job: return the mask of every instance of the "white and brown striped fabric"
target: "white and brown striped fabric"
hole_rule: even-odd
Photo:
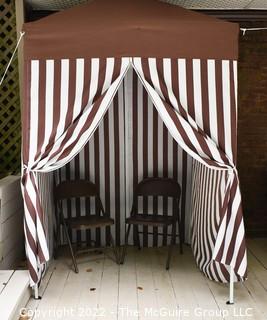
[[[208,168],[227,172],[225,185],[221,191],[221,203],[218,207],[218,211],[213,213],[219,215],[219,221],[214,235],[215,240],[209,243],[211,247],[211,253],[205,255],[203,250],[199,252],[200,248],[208,249],[206,242],[206,234],[198,229],[192,228],[193,233],[192,238],[198,238],[196,255],[200,255],[204,263],[197,262],[199,267],[206,275],[215,280],[229,281],[229,274],[223,266],[224,276],[219,277],[205,269],[212,259],[222,265],[232,266],[238,278],[246,277],[246,268],[247,264],[240,191],[237,172],[235,167],[236,153],[237,99],[237,61],[229,60],[173,59],[133,58],[133,65],[144,85],[165,124],[174,138],[187,153]],[[196,223],[193,218],[209,214],[210,206],[217,200],[212,197],[209,203],[206,199],[211,180],[207,180],[204,175],[197,179],[193,180],[193,189],[204,187],[205,192],[202,192],[202,196],[192,197],[192,224]],[[196,167],[196,171],[201,170]]]
[[[191,180],[191,158],[177,143],[169,133],[137,75],[131,67],[125,77],[99,126],[85,146],[74,159],[58,170],[56,176],[57,181],[80,179],[88,179],[97,185],[105,209],[115,221],[115,228],[111,230],[117,244],[122,246],[125,236],[125,220],[130,214],[134,190],[138,182],[147,177],[171,177],[178,181],[182,189],[182,195],[180,204],[181,220],[186,230],[185,239],[188,244],[190,240],[189,234],[190,222]],[[94,199],[73,199],[63,202],[63,210],[66,217],[87,215],[95,212]],[[144,228],[143,233],[140,237],[143,241],[143,246],[151,246],[166,245],[169,239],[166,230],[158,230],[154,228]],[[77,242],[85,241],[89,244],[92,239],[97,239],[97,245],[109,245],[106,241],[106,233],[111,231],[107,229],[97,230],[97,235],[92,231],[73,231],[72,240]],[[140,199],[140,213],[145,205],[151,212],[172,212],[172,202],[163,203],[162,199],[150,198],[147,201]]]
[[[24,163],[22,182],[25,207],[25,224],[26,250],[32,285],[40,280],[40,265],[49,259],[49,255],[44,227],[44,214],[40,199],[37,180],[37,172],[46,172],[54,170],[63,166],[67,163],[81,150],[98,126],[121,82],[129,66],[129,58],[117,59],[113,58],[103,59],[77,59],[49,60],[43,61],[35,60],[31,61],[29,66],[30,72],[25,75],[30,77],[27,95],[29,98],[24,110],[23,127],[23,165]]]
[[[78,166],[79,170],[60,169],[61,178],[83,177],[93,179],[100,187],[101,196],[107,210],[113,211],[116,219],[116,230],[122,230],[124,216],[117,209],[124,210],[121,200],[125,196],[125,211],[131,205],[132,189],[141,178],[153,175],[172,176],[181,181],[176,171],[179,161],[174,158],[185,157],[180,164],[188,169],[181,171],[187,173],[189,166],[184,153],[179,150],[173,139],[179,144],[188,155],[198,161],[193,167],[192,198],[192,244],[198,266],[210,278],[219,281],[230,281],[227,266],[232,265],[239,280],[246,276],[246,252],[239,186],[235,165],[236,151],[236,61],[224,60],[139,58],[108,59],[34,60],[29,63],[26,82],[30,84],[26,89],[27,102],[24,111],[24,140],[23,155],[24,171],[22,180],[25,204],[25,223],[26,245],[32,285],[39,280],[40,264],[49,259],[44,222],[44,213],[42,209],[36,176],[36,172],[47,172],[61,168],[69,162],[81,151],[80,155],[71,162],[71,166]],[[149,230],[144,229],[143,240],[145,245],[166,243],[166,235],[159,243],[154,232],[149,239]],[[119,89],[120,83],[131,65],[141,81],[136,81],[137,77],[134,72],[125,79],[124,85]],[[130,122],[126,120],[128,112],[119,109],[120,104],[124,104],[130,114]],[[112,107],[102,123],[101,120],[111,102]],[[124,165],[120,165],[124,160],[121,155],[129,156]],[[153,106],[154,105],[163,122],[159,121]],[[116,195],[108,193],[115,186]],[[188,195],[187,184],[182,191]],[[156,204],[142,203],[143,207]],[[86,208],[86,202],[79,206]],[[132,143],[129,149],[128,138]],[[168,154],[172,148],[172,157]],[[173,138],[168,137],[167,130]],[[88,139],[94,137],[87,145]],[[118,244],[121,239],[117,236]],[[125,129],[121,125],[124,121]]]

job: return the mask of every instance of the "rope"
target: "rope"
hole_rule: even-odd
[[[246,31],[254,31],[267,30],[267,27],[261,27],[263,28],[258,27],[260,28],[240,28],[240,29],[243,33],[243,37],[246,33]]]
[[[20,36],[18,41],[17,42],[16,46],[12,55],[4,72],[3,76],[1,78],[0,82],[0,86],[1,86],[7,73],[10,66],[15,55],[20,43],[23,36],[24,36],[25,32],[20,32]]]

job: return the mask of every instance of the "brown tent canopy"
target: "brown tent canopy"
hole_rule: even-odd
[[[25,25],[25,85],[24,106],[22,114],[23,128],[23,176],[22,181],[25,206],[25,229],[26,247],[32,286],[40,281],[43,263],[49,260],[49,252],[47,240],[47,212],[52,212],[53,208],[48,209],[50,193],[47,172],[62,168],[73,160],[81,151],[86,156],[80,171],[87,163],[87,178],[95,179],[112,217],[116,217],[116,235],[120,234],[121,219],[130,214],[128,206],[133,189],[140,180],[150,175],[169,176],[182,182],[182,197],[190,200],[188,212],[193,221],[190,225],[192,249],[198,266],[211,280],[226,282],[245,279],[247,266],[245,236],[238,176],[236,166],[237,104],[237,80],[238,26],[154,0],[97,0]],[[122,129],[127,120],[130,139]],[[179,148],[192,157],[179,157]],[[184,183],[186,175],[192,177],[192,184]],[[144,229],[144,243],[148,241],[148,232]],[[123,216],[119,216],[120,208],[125,208]],[[87,145],[90,141],[94,142],[94,149]],[[177,170],[177,163],[181,160],[181,170]],[[88,168],[89,156],[93,175]],[[143,144],[140,139],[143,134],[146,140]],[[102,129],[102,135],[97,129],[99,125]],[[181,219],[185,221],[185,209]],[[167,239],[166,229],[163,238]],[[155,117],[156,110],[160,120]],[[127,158],[131,165],[127,167]],[[164,172],[158,172],[162,166]],[[110,109],[112,114],[108,119]],[[116,240],[120,243],[119,235]]]
[[[26,32],[25,41],[25,54],[28,59],[57,58],[102,57],[164,57],[175,58],[179,57],[190,58],[194,57],[203,58],[226,59],[236,59],[238,52],[238,38],[239,30],[238,25],[218,20],[214,18],[154,0],[97,0],[87,4],[78,6],[66,11],[54,14],[39,21],[26,24],[23,28]]]

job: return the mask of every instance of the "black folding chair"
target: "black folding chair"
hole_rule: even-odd
[[[134,194],[133,204],[130,217],[126,219],[126,224],[128,224],[126,235],[125,244],[123,251],[121,261],[123,265],[125,257],[128,244],[128,240],[131,226],[136,224],[137,228],[137,236],[138,246],[140,249],[140,242],[138,228],[139,225],[157,227],[165,227],[172,226],[171,238],[171,242],[169,246],[166,264],[166,269],[169,270],[171,256],[173,247],[176,242],[176,225],[178,222],[179,233],[180,251],[181,255],[183,253],[182,240],[182,228],[180,220],[179,209],[179,204],[181,192],[180,186],[175,180],[167,178],[149,178],[140,182],[137,187]],[[152,196],[157,197],[161,196],[167,198],[173,198],[173,210],[172,215],[165,214],[159,215],[156,211],[151,214],[146,212],[138,213],[138,197],[145,197]]]
[[[65,233],[71,255],[74,267],[76,273],[78,273],[78,268],[72,245],[69,234],[69,230],[88,230],[94,228],[100,228],[114,225],[114,219],[110,218],[104,209],[96,187],[92,182],[85,180],[76,180],[74,181],[65,181],[57,185],[54,190],[54,194],[58,215],[58,226],[61,224]],[[90,198],[95,196],[96,206],[96,214],[89,214],[85,216],[69,218],[65,218],[63,212],[62,205],[62,201],[67,199],[76,198],[82,198],[80,197]],[[115,243],[111,233],[109,233],[110,241],[115,257],[116,263],[119,263],[119,259],[115,245]],[[58,237],[59,231],[56,234],[56,244],[58,244]]]

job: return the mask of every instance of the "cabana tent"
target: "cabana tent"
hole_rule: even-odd
[[[237,90],[238,25],[222,21],[155,0],[96,0],[24,25],[25,85],[22,116],[23,130],[23,170],[22,185],[25,207],[25,237],[29,271],[32,286],[39,282],[43,264],[50,259],[47,241],[48,233],[45,221],[48,213],[44,208],[46,200],[42,195],[44,184],[39,183],[39,177],[63,167],[76,160],[79,152],[88,153],[90,138],[100,140],[101,131],[105,154],[94,158],[94,171],[102,163],[106,182],[103,193],[107,198],[111,191],[110,171],[115,175],[115,185],[120,184],[121,200],[115,199],[115,207],[118,208],[128,187],[141,178],[139,173],[134,174],[135,166],[143,165],[143,176],[148,175],[147,164],[142,163],[142,159],[150,158],[153,164],[174,162],[181,147],[188,154],[188,158],[182,156],[182,170],[173,169],[172,176],[186,176],[185,169],[192,175],[191,216],[191,243],[197,266],[212,280],[226,282],[230,279],[230,270],[234,270],[234,280],[246,279],[247,260],[239,183],[236,167]],[[109,129],[111,122],[105,119],[112,107],[114,130],[111,137]],[[171,135],[172,155],[167,152],[164,134]],[[127,114],[131,115],[131,136],[122,137],[130,130],[125,130]],[[142,134],[153,140],[151,148],[148,138],[146,147],[140,138]],[[116,130],[116,123],[124,123],[124,131]],[[124,155],[129,161],[124,162],[120,152],[124,145]],[[152,131],[144,124],[150,121],[154,124]],[[142,130],[139,131],[138,117],[142,117]],[[152,113],[143,110],[149,105],[153,108]],[[155,141],[163,141],[160,151]],[[158,133],[161,120],[165,129]],[[129,182],[120,183],[125,175]],[[97,131],[102,124],[107,130]],[[168,175],[169,165],[163,170]],[[159,120],[155,120],[154,114],[159,115]],[[139,150],[144,150],[139,158]],[[85,159],[82,166],[88,165]],[[127,162],[131,167],[124,168]],[[193,164],[188,161],[192,156]],[[188,186],[183,193],[189,192]],[[122,178],[118,183],[117,176]]]

